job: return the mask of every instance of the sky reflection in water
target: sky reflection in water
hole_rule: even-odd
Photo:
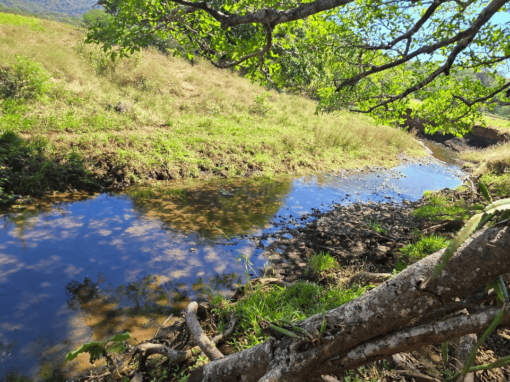
[[[242,180],[195,185],[185,189],[178,195],[167,195],[157,190],[146,199],[123,195],[100,195],[70,202],[41,201],[41,211],[3,215],[4,224],[0,234],[0,382],[10,373],[37,379],[59,379],[61,365],[66,352],[74,349],[81,343],[104,338],[112,333],[127,330],[138,340],[151,335],[157,326],[171,313],[177,314],[190,298],[207,299],[206,289],[232,290],[242,281],[243,273],[234,260],[239,253],[250,256],[256,267],[262,267],[265,261],[249,238],[239,235],[256,234],[276,230],[271,223],[287,217],[312,212],[312,208],[326,210],[331,203],[348,203],[359,200],[387,201],[416,200],[428,189],[452,188],[460,184],[460,173],[454,165],[408,165],[383,173],[355,174],[345,178],[329,175],[303,177],[298,179],[284,178],[268,181]],[[66,372],[89,367],[87,356],[72,364],[63,366]]]

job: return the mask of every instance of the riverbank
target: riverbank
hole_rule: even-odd
[[[3,83],[0,122],[0,174],[3,199],[20,195],[39,195],[46,192],[80,189],[87,190],[117,189],[133,185],[191,179],[229,178],[253,176],[270,177],[282,174],[301,174],[375,166],[391,167],[399,163],[399,154],[417,157],[425,154],[413,135],[385,126],[375,126],[372,121],[362,116],[346,113],[315,115],[315,102],[302,97],[269,91],[230,71],[221,71],[203,62],[190,62],[149,48],[127,59],[112,61],[98,47],[84,44],[84,31],[59,23],[17,16],[15,24],[6,14],[0,14],[0,40],[6,48],[0,51]]]
[[[278,225],[278,230],[259,238],[259,242],[264,248],[263,255],[271,261],[270,265],[260,270],[262,278],[252,279],[248,285],[238,288],[233,298],[225,298],[222,294],[213,292],[208,303],[203,303],[199,315],[202,326],[210,339],[223,333],[215,343],[224,356],[264,342],[268,335],[258,325],[259,321],[299,320],[343,304],[357,297],[398,273],[411,264],[445,247],[472,213],[470,206],[483,200],[481,195],[464,186],[458,189],[447,189],[437,192],[427,192],[421,200],[399,204],[381,203],[356,203],[348,205],[335,205],[326,212],[315,211],[311,214],[289,219]],[[398,356],[337,375],[337,381],[379,381],[410,380],[437,381],[452,375],[453,366],[445,367],[439,343],[415,351],[402,353]],[[181,381],[186,380],[190,370],[208,361],[197,354],[169,370],[165,364],[166,357],[151,357],[144,372],[135,373],[136,363],[127,376],[132,377]],[[494,362],[497,358],[510,354],[510,330],[502,329],[491,335],[477,354],[476,362],[480,364]],[[186,323],[179,319],[157,331],[151,342],[160,344],[174,341],[186,332]],[[510,367],[477,372],[477,379],[484,381],[507,380],[510,376]],[[455,356],[455,344],[449,345],[450,359]],[[249,260],[245,260],[246,272],[252,271]],[[230,331],[232,317],[234,313],[236,322]],[[191,349],[192,343],[179,349]],[[129,352],[133,353],[137,347],[130,347]],[[108,370],[105,368],[97,372],[103,374]],[[106,380],[104,376],[97,381]]]

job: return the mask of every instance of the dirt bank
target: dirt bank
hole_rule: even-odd
[[[483,149],[500,143],[509,142],[510,140],[510,134],[507,134],[489,126],[485,127],[478,125],[473,126],[470,132],[466,134],[462,137],[458,137],[452,134],[443,134],[442,130],[432,134],[425,134],[425,125],[427,121],[417,117],[412,118],[410,110],[409,109],[404,126],[417,133],[419,137],[439,143],[443,144],[449,148],[458,152],[462,152],[473,149]]]

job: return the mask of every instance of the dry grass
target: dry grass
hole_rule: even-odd
[[[476,150],[465,152],[460,155],[461,159],[467,160],[479,164],[478,168],[476,169],[476,173],[479,174],[487,173],[488,171],[492,171],[500,173],[502,170],[510,165],[510,143],[493,146],[490,148],[482,150]]]
[[[493,116],[484,116],[484,120],[487,125],[488,126],[493,128],[504,133],[509,133],[510,131],[510,120],[508,120],[500,118]]]
[[[475,171],[475,175],[481,175],[480,180],[487,185],[492,193],[504,197],[508,197],[510,193],[510,143],[506,143],[483,150],[472,151],[461,154],[462,159],[477,163],[478,165]]]
[[[19,106],[16,110],[4,110],[0,120],[0,129],[10,129],[28,140],[38,137],[46,137],[48,154],[64,158],[71,152],[82,156],[97,175],[107,170],[99,164],[105,162],[125,170],[126,178],[136,181],[149,172],[165,168],[175,178],[200,177],[204,174],[221,173],[225,176],[242,176],[254,172],[268,176],[279,173],[302,173],[374,165],[392,166],[397,164],[400,151],[412,156],[424,155],[421,146],[407,133],[385,126],[376,126],[366,117],[351,114],[315,115],[315,103],[302,97],[267,91],[232,72],[218,70],[204,62],[192,64],[184,60],[164,55],[151,49],[127,59],[111,63],[98,47],[83,44],[84,32],[64,24],[39,19],[36,31],[28,25],[0,25],[0,60],[4,66],[15,63],[15,55],[26,56],[42,64],[51,76],[53,85],[46,98]],[[120,101],[127,107],[127,112],[119,113],[113,109]],[[23,116],[13,122],[14,114]]]

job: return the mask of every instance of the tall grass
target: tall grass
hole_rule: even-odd
[[[141,178],[153,171],[166,170],[175,178],[201,177],[206,173],[232,177],[255,173],[269,176],[280,173],[302,173],[374,165],[391,166],[397,164],[400,151],[416,157],[424,154],[420,145],[407,133],[385,126],[376,126],[368,118],[347,113],[316,115],[314,102],[302,97],[269,91],[229,71],[219,70],[204,62],[193,63],[149,49],[130,58],[111,62],[99,47],[83,44],[84,31],[59,23],[37,19],[40,29],[32,30],[32,21],[3,23],[0,18],[0,61],[5,68],[16,64],[16,56],[25,57],[41,65],[51,77],[45,97],[1,108],[0,129],[11,131],[29,140],[36,136],[43,136],[48,140],[47,155],[65,157],[70,150],[82,156],[98,177],[105,173],[105,167],[98,168],[98,164],[107,162],[110,167],[122,168],[127,178]]]

